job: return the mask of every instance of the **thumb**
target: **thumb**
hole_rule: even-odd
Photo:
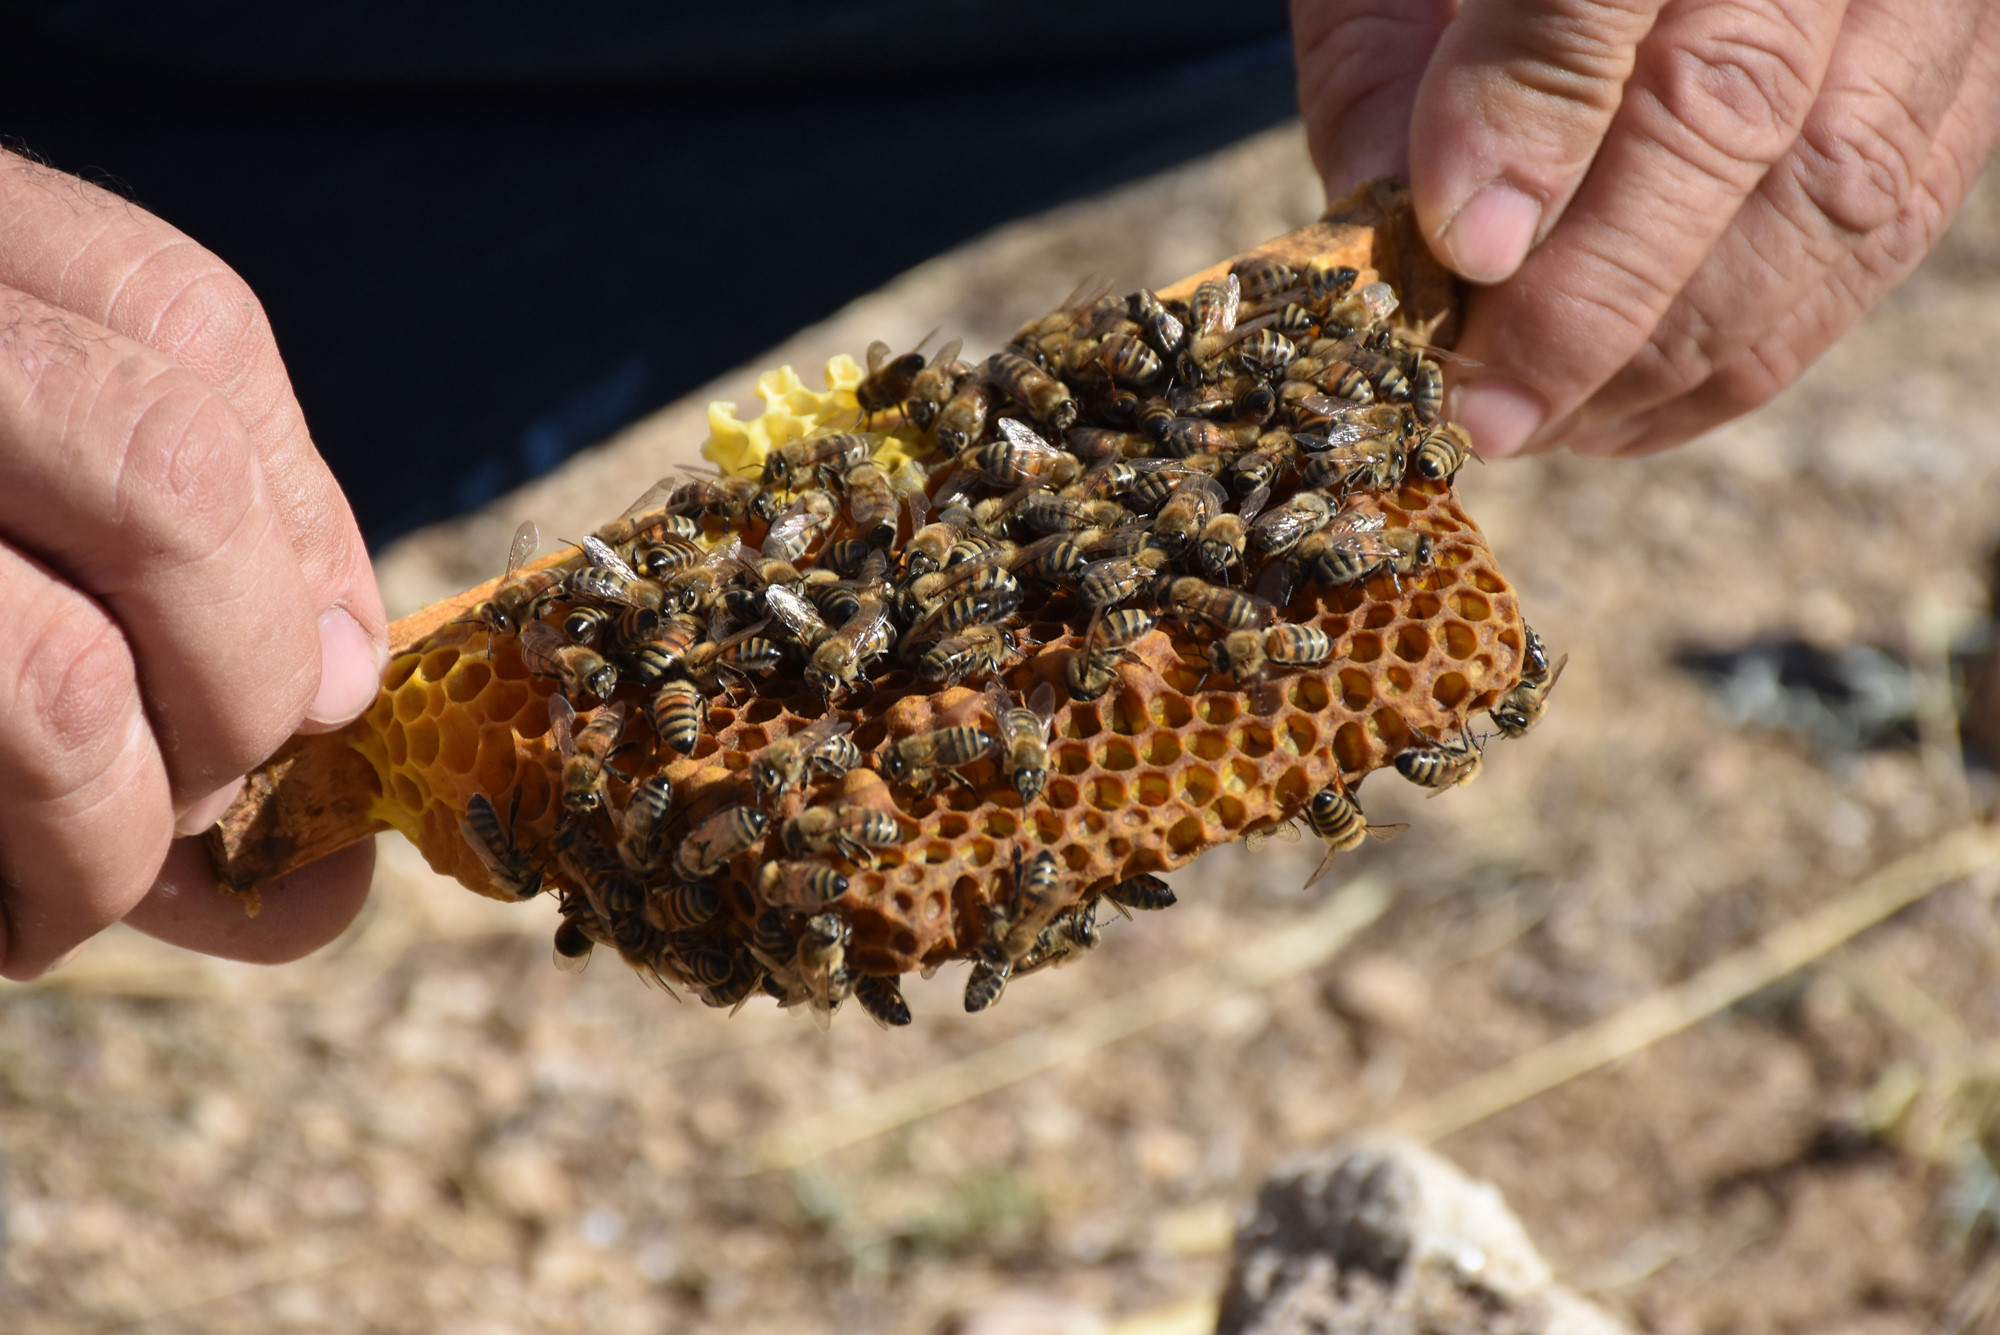
[[[1641,42],[1666,0],[1467,0],[1443,33],[1417,95],[1411,120],[1410,176],[1417,217],[1434,251],[1449,267],[1471,281],[1488,284],[1504,281],[1555,223],[1582,182],[1620,104]]]

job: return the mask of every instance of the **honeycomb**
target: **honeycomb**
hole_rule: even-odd
[[[1099,614],[1063,584],[1030,586],[1007,625],[1018,646],[993,669],[941,688],[892,652],[829,702],[799,669],[797,647],[775,672],[727,672],[702,687],[707,716],[689,755],[672,750],[647,714],[652,688],[626,678],[609,695],[625,709],[601,778],[602,808],[585,814],[564,804],[566,751],[551,716],[560,689],[580,727],[600,702],[477,615],[432,621],[391,661],[378,702],[341,736],[368,767],[368,822],[401,830],[437,870],[497,899],[520,897],[466,818],[482,796],[501,824],[500,848],[562,901],[570,956],[607,946],[650,975],[716,1005],[736,1005],[757,989],[825,1016],[851,993],[879,998],[886,980],[963,958],[999,981],[1065,956],[1048,942],[1055,924],[1082,922],[1080,945],[1093,941],[1096,905],[1125,881],[1182,867],[1206,849],[1304,818],[1316,795],[1352,795],[1372,771],[1482,741],[1469,722],[1486,710],[1513,736],[1537,717],[1550,677],[1540,644],[1450,480],[1408,467],[1383,489],[1342,487],[1337,502],[1370,506],[1387,534],[1428,536],[1430,558],[1344,582],[1254,583],[1275,597],[1258,624],[1317,628],[1332,650],[1318,665],[1273,667],[1262,682],[1217,671],[1209,650],[1221,633],[1194,617],[1163,616],[1109,660],[1110,684],[1097,698],[1076,698],[1065,670],[1086,648]],[[844,355],[829,362],[821,390],[784,368],[759,379],[762,412],[741,420],[729,404],[712,405],[704,454],[727,477],[759,477],[773,450],[859,425],[874,434],[867,456],[886,473],[916,477],[936,510],[955,476],[950,460],[900,403],[864,413],[858,400],[870,373]],[[1015,703],[1052,699],[1042,791],[1025,802],[1000,756],[977,757],[923,786],[884,777],[899,743],[948,726],[998,732],[997,686]],[[807,771],[772,797],[751,780],[756,758],[823,719],[838,719],[862,763]],[[784,846],[787,824],[802,813],[854,808],[887,816],[892,839],[801,854]],[[613,857],[642,784],[662,774],[671,786],[666,853],[648,865]],[[779,861],[844,875],[844,892],[806,901],[759,881]],[[695,541],[702,553],[768,540],[771,519],[708,514]],[[1000,949],[1009,923],[1024,915],[1022,879],[1045,875],[1032,950]],[[272,857],[297,839],[224,822],[236,856],[261,838]],[[741,829],[724,858],[688,852],[688,835]],[[560,620],[593,597],[566,586],[540,616]],[[900,561],[920,516],[901,517],[887,558]],[[286,793],[281,767],[249,795],[268,804]],[[1386,263],[1350,274],[1357,289],[1400,273]],[[899,1000],[862,1002],[879,1019],[907,1022]],[[815,561],[843,531],[838,523],[810,543]],[[542,563],[573,572],[585,559],[574,551]],[[1406,402],[1398,419],[1416,440],[1423,426]],[[1436,787],[1471,777],[1474,766],[1424,780]],[[1025,403],[993,413],[1030,419]]]

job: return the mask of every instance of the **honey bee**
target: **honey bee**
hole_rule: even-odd
[[[797,562],[839,517],[840,508],[832,494],[820,488],[808,488],[800,493],[771,523],[761,550],[765,557],[787,562]]]
[[[868,1015],[884,1028],[906,1026],[912,1023],[912,1015],[901,991],[898,979],[894,976],[862,975],[854,979],[853,996]]]
[[[1032,415],[1059,430],[1065,430],[1076,422],[1077,408],[1068,388],[1029,359],[1014,352],[1003,351],[992,355],[986,363],[986,374],[993,385],[1008,397],[1026,407]]]
[[[1301,448],[1293,434],[1285,429],[1273,429],[1262,434],[1251,449],[1235,457],[1227,467],[1234,489],[1243,494],[1269,489],[1284,476],[1297,469]]]
[[[1100,943],[1102,934],[1096,922],[1096,903],[1092,902],[1074,906],[1059,913],[1038,935],[1027,953],[1013,971],[1016,976],[1029,974],[1048,968],[1061,968],[1073,962]]]
[[[1441,368],[1437,363],[1421,357],[1416,360],[1411,376],[1412,386],[1411,405],[1417,420],[1427,426],[1436,422],[1442,410],[1443,394],[1443,380]]]
[[[1213,515],[1227,505],[1227,495],[1213,477],[1197,474],[1184,478],[1175,485],[1170,496],[1155,518],[1152,529],[1154,539],[1171,558],[1178,559],[1196,543],[1203,527]]]
[[[728,860],[743,852],[764,836],[770,818],[754,807],[734,806],[712,815],[686,837],[675,853],[674,868],[689,881],[702,881],[722,868]]]
[[[1099,354],[1100,361],[1116,383],[1141,388],[1156,382],[1165,372],[1166,367],[1160,355],[1138,334],[1120,332],[1103,339]]]
[[[1328,328],[1349,332],[1367,330],[1382,325],[1396,312],[1399,302],[1393,289],[1387,282],[1377,281],[1368,284],[1344,296],[1329,308],[1323,324]]]
[[[958,382],[970,370],[958,358],[963,342],[955,337],[944,345],[921,372],[913,378],[905,407],[910,422],[920,430],[929,430],[952,395]]]
[[[491,884],[518,900],[531,899],[540,892],[545,877],[526,852],[515,844],[512,832],[518,817],[520,787],[516,785],[507,825],[503,828],[492,802],[482,793],[474,793],[467,803],[466,815],[460,823],[460,830],[468,845],[487,870]]]
[[[702,629],[698,620],[681,613],[673,613],[657,624],[650,636],[630,649],[628,654],[636,679],[645,684],[656,683],[678,669],[688,653],[699,641]]]
[[[1226,581],[1235,569],[1240,566],[1248,544],[1248,526],[1262,508],[1269,495],[1268,489],[1260,489],[1244,497],[1236,513],[1222,510],[1209,519],[1202,528],[1197,548],[1198,563],[1211,578]]]
[[[905,618],[915,621],[954,598],[969,594],[1018,592],[1018,585],[1009,568],[1016,554],[1011,544],[1004,544],[986,553],[970,555],[940,569],[907,581],[897,599]]]
[[[837,692],[857,686],[868,665],[888,652],[895,637],[887,586],[875,583],[858,593],[858,606],[836,631],[815,649],[805,671],[805,679],[830,702]]]
[[[570,573],[567,584],[571,596],[623,605],[657,613],[664,607],[666,592],[662,586],[639,576],[614,550],[593,536],[587,536],[581,541],[590,563]]]
[[[1261,599],[1227,588],[1214,585],[1197,577],[1177,577],[1166,581],[1159,591],[1159,603],[1168,615],[1187,621],[1198,621],[1220,630],[1236,630],[1249,629],[1266,624],[1273,614],[1273,608]]]
[[[699,882],[670,881],[653,887],[647,893],[644,912],[649,924],[664,932],[693,930],[711,921],[720,910],[722,902],[719,892],[711,885]]]
[[[1072,652],[1065,665],[1065,682],[1073,699],[1088,701],[1101,697],[1117,680],[1115,666],[1121,660],[1140,661],[1129,647],[1154,629],[1157,620],[1145,609],[1127,608],[1095,615],[1087,631],[1084,644]]]
[[[1186,327],[1151,290],[1142,289],[1127,297],[1127,310],[1133,320],[1140,326],[1149,342],[1164,357],[1172,357],[1180,351],[1186,337]]]
[[[729,954],[708,947],[689,945],[678,950],[678,960],[683,976],[694,986],[706,989],[723,988],[729,984],[735,972],[735,963]]]
[[[633,545],[630,566],[646,579],[661,582],[677,572],[698,565],[707,555],[706,549],[692,539],[672,534],[660,534]]]
[[[865,351],[868,373],[855,390],[857,401],[862,410],[870,415],[903,403],[910,396],[917,377],[926,367],[926,360],[920,350],[938,331],[934,330],[917,345],[917,350],[892,359],[890,345],[879,340],[872,342]]]
[[[1410,782],[1432,790],[1432,796],[1473,781],[1481,768],[1483,744],[1463,729],[1457,738],[1446,742],[1438,742],[1418,735],[1418,742],[1397,753],[1394,763],[1399,773]]]
[[[1470,438],[1461,426],[1452,423],[1431,428],[1421,439],[1412,455],[1412,461],[1418,472],[1428,479],[1441,482],[1450,479],[1473,453]]]
[[[1292,300],[1279,309],[1272,327],[1297,342],[1311,339],[1317,335],[1319,328],[1319,320],[1308,305]]]
[[[1095,609],[1109,607],[1138,595],[1170,564],[1172,557],[1164,547],[1154,547],[1141,550],[1130,556],[1095,561],[1083,567],[1077,586],[1078,596]]]
[[[533,556],[539,544],[538,531],[533,521],[524,521],[513,537],[503,580],[474,615],[492,634],[505,636],[517,634],[528,623],[538,618],[543,607],[561,595],[567,572],[558,566],[524,574],[518,572]]]
[[[1544,644],[1532,627],[1524,627],[1526,639],[1524,668],[1519,681],[1490,712],[1490,717],[1505,736],[1512,738],[1524,735],[1539,721],[1545,711],[1548,696],[1567,663],[1567,653],[1551,667]]]
[[[1359,274],[1354,267],[1317,262],[1308,267],[1305,277],[1307,303],[1317,309],[1326,310],[1350,291]]]
[[[840,478],[847,494],[850,522],[860,542],[872,548],[892,548],[897,537],[901,506],[897,493],[891,486],[888,475],[871,461],[851,466]]]
[[[1308,889],[1324,877],[1338,854],[1354,850],[1368,836],[1385,841],[1408,828],[1406,824],[1379,826],[1369,824],[1355,801],[1338,786],[1328,786],[1309,799],[1304,814],[1307,824],[1327,845],[1325,856],[1305,885]]]
[[[1074,456],[1050,442],[1018,419],[1003,416],[994,424],[1003,438],[979,447],[960,460],[982,480],[998,488],[1045,483],[1057,487],[1068,485],[1082,472],[1081,466]]]
[[[830,868],[814,862],[780,860],[766,863],[757,871],[757,892],[763,902],[775,908],[816,912],[826,904],[846,893],[849,887],[848,878]]]
[[[595,941],[579,920],[566,915],[559,924],[553,939],[553,958],[556,966],[566,972],[580,972],[587,966]]]
[[[953,725],[907,736],[890,743],[879,759],[879,769],[888,780],[907,785],[921,794],[931,790],[941,776],[970,785],[956,770],[995,756],[1000,747],[1000,739],[972,725]]]
[[[937,417],[933,434],[939,448],[955,454],[965,449],[984,435],[996,390],[980,373],[970,373],[962,377]]]
[[[851,926],[836,913],[821,913],[807,919],[798,944],[796,957],[800,976],[806,987],[815,1021],[824,1031],[832,1013],[852,990],[856,975],[847,962],[847,953],[851,943]]]
[[[620,860],[627,868],[639,872],[654,871],[662,865],[664,852],[663,845],[672,793],[672,784],[665,774],[656,774],[640,781],[634,786],[618,821],[618,833],[615,849]]]
[[[589,816],[603,805],[606,763],[623,736],[626,708],[623,702],[612,702],[598,709],[581,729],[576,728],[576,713],[566,698],[552,695],[547,710],[557,753],[562,757],[561,786],[563,808],[573,817]]]
[[[1008,558],[1008,569],[1010,573],[1052,584],[1069,584],[1079,579],[1087,563],[1086,542],[1091,534],[1089,530],[1079,532],[1053,534],[1021,547]]]
[[[1011,966],[992,962],[982,957],[973,960],[964,995],[964,1009],[969,1013],[977,1013],[988,1008],[998,1000],[1012,972]]]
[[[1031,693],[1026,706],[1017,705],[1010,694],[998,684],[989,684],[986,692],[999,743],[999,769],[1013,784],[1024,806],[1033,802],[1045,787],[1049,765],[1048,734],[1056,710],[1056,690],[1045,680]]]
[[[927,681],[953,686],[967,676],[990,675],[998,673],[1015,650],[1013,638],[1004,628],[982,624],[942,639],[927,649],[918,661],[918,676]]]
[[[1105,887],[1101,894],[1121,909],[1135,909],[1143,911],[1158,911],[1172,906],[1178,901],[1172,889],[1158,876],[1143,873]]]
[[[824,465],[832,465],[837,472],[872,458],[881,440],[880,436],[871,432],[827,430],[822,429],[775,447],[765,457],[761,480],[767,489],[791,490],[810,478]]]
[[[1130,519],[1130,512],[1114,501],[1065,496],[1045,490],[1031,492],[1016,511],[1016,517],[1040,534],[1051,534],[1118,525]]]
[[[988,922],[981,953],[992,963],[1015,966],[1027,955],[1060,906],[1059,864],[1053,851],[1044,848],[1027,858],[1017,847],[1013,865],[1013,891],[1005,911],[994,911]]]
[[[896,817],[888,813],[859,805],[810,806],[787,822],[781,832],[781,841],[786,851],[794,857],[803,858],[835,849],[849,862],[872,861],[868,849],[893,847],[905,840]]]
[[[1301,471],[1301,487],[1334,490],[1345,494],[1358,488],[1377,491],[1390,490],[1400,484],[1406,467],[1407,452],[1400,438],[1388,435],[1330,448],[1309,455]]]
[[[1233,355],[1239,364],[1252,374],[1269,377],[1283,371],[1299,354],[1292,340],[1275,329],[1266,327],[1254,331],[1234,346]]]
[[[523,663],[532,674],[557,679],[565,696],[574,697],[587,692],[607,701],[616,689],[618,675],[616,667],[588,646],[567,644],[560,633],[544,621],[532,620],[522,626],[519,635]]]
[[[1201,372],[1228,344],[1230,335],[1235,329],[1242,296],[1241,279],[1232,272],[1221,283],[1211,280],[1199,284],[1189,300],[1189,339],[1185,358],[1195,379],[1201,378]]]
[[[852,726],[846,722],[827,716],[816,720],[801,731],[769,744],[755,754],[749,768],[751,782],[758,801],[767,804],[806,782],[809,772],[815,768],[830,773],[845,773],[845,768],[832,769],[844,753],[830,750],[828,744],[842,739]]]
[[[778,967],[781,961],[790,961],[796,952],[797,936],[788,925],[786,914],[778,909],[767,909],[758,915],[752,926],[749,944],[752,953],[769,967]]]
[[[1297,667],[1316,666],[1332,659],[1334,647],[1332,638],[1316,627],[1283,623],[1263,629],[1232,632],[1209,645],[1209,658],[1213,671],[1231,676],[1240,683],[1260,683],[1268,677],[1270,666]]]
[[[1281,294],[1288,293],[1300,286],[1300,275],[1295,267],[1274,257],[1258,256],[1240,260],[1233,265],[1231,271],[1239,280],[1241,300],[1253,303],[1266,303]]]
[[[795,641],[808,650],[815,649],[834,634],[811,603],[788,587],[774,584],[764,589],[764,605],[771,615]]]
[[[662,744],[683,755],[692,755],[699,741],[703,722],[706,716],[706,699],[694,684],[683,676],[664,680],[655,692],[649,707],[654,729]]]
[[[1018,608],[1021,600],[1020,587],[1010,577],[1006,582],[984,590],[965,593],[942,602],[925,614],[905,632],[900,642],[900,652],[905,661],[911,661],[920,656],[920,650],[951,634],[979,625],[990,625],[1004,620]]]
[[[1252,446],[1260,432],[1256,423],[1223,424],[1196,417],[1173,416],[1157,425],[1154,433],[1163,454],[1168,457],[1184,459],[1203,454],[1231,455]]]
[[[681,672],[699,687],[712,691],[718,688],[724,672],[740,677],[752,672],[767,672],[775,669],[783,659],[783,647],[759,633],[767,623],[760,622],[719,640],[707,641],[697,645],[686,654],[681,663]]]
[[[643,527],[635,521],[662,500],[664,513],[683,516],[716,515],[739,527],[752,517],[769,518],[758,510],[763,489],[756,480],[708,474],[664,478],[636,502],[620,520],[597,531],[595,536],[615,546]]]
[[[1091,466],[1147,456],[1152,444],[1148,438],[1137,433],[1098,427],[1072,427],[1065,435],[1065,444],[1081,463]]]

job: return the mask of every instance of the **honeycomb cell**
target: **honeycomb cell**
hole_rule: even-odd
[[[1462,622],[1447,621],[1441,636],[1441,644],[1445,652],[1450,658],[1461,661],[1470,657],[1477,651],[1480,641],[1477,632],[1470,626]]]
[[[1170,732],[1158,731],[1146,739],[1144,758],[1147,764],[1162,766],[1174,764],[1183,752],[1179,740]]]
[[[1149,703],[1149,713],[1156,727],[1171,730],[1176,730],[1187,726],[1194,717],[1192,704],[1188,698],[1176,693],[1161,693],[1154,696]]]
[[[409,752],[405,727],[399,722],[393,722],[383,734],[390,763],[399,768],[407,765]]]
[[[407,742],[409,763],[428,768],[437,762],[441,741],[440,730],[436,719],[425,717],[410,724],[404,731]]]
[[[492,680],[492,670],[486,663],[462,660],[446,678],[444,684],[446,697],[453,703],[463,705],[478,698]]]
[[[1498,594],[1506,591],[1507,585],[1493,572],[1482,566],[1469,568],[1467,574],[1470,583],[1480,591],[1490,594]]]
[[[1137,781],[1136,796],[1138,801],[1146,807],[1155,807],[1163,805],[1171,798],[1171,782],[1164,774],[1149,772],[1140,775]]]
[[[1168,848],[1173,855],[1183,857],[1188,856],[1206,844],[1208,837],[1202,821],[1193,815],[1176,820],[1166,831],[1166,841]]]
[[[1065,809],[1075,806],[1080,799],[1080,791],[1076,783],[1067,778],[1051,778],[1046,783],[1043,794],[1044,799],[1051,805],[1060,809]]]
[[[1098,754],[1098,763],[1102,768],[1115,771],[1129,770],[1137,766],[1140,758],[1129,742],[1121,740],[1115,740],[1106,744]]]
[[[1088,789],[1091,803],[1101,810],[1117,810],[1125,804],[1127,796],[1125,782],[1113,777],[1101,776],[1093,781]]]
[[[1293,683],[1289,695],[1290,702],[1294,708],[1312,714],[1319,714],[1327,709],[1332,699],[1323,679],[1313,676],[1302,676]]]
[[[1360,713],[1373,701],[1374,683],[1370,674],[1359,669],[1350,667],[1341,669],[1338,676],[1341,704],[1351,712]]]
[[[1085,835],[1092,839],[1100,839],[1108,827],[1108,822],[1102,811],[1086,810],[1080,814],[1080,822]]]
[[[446,646],[425,654],[420,661],[417,675],[425,681],[434,683],[444,681],[461,656],[456,646]]]
[[[1492,614],[1492,604],[1482,593],[1460,590],[1451,595],[1450,604],[1455,614],[1466,621],[1484,621]]]
[[[1203,731],[1195,734],[1189,740],[1187,748],[1195,757],[1207,761],[1215,761],[1221,759],[1230,750],[1228,739],[1225,734],[1215,731]]]
[[[1365,664],[1378,660],[1383,654],[1383,643],[1379,636],[1369,632],[1362,632],[1354,635],[1347,649],[1346,656],[1352,662]]]
[[[1244,802],[1233,796],[1224,795],[1218,797],[1209,809],[1210,818],[1226,830],[1237,831],[1242,829],[1248,818],[1248,810]]]
[[[1103,731],[1103,723],[1095,706],[1089,705],[1074,705],[1069,713],[1067,726],[1061,730],[1063,736],[1082,739],[1090,738]]]
[[[1362,625],[1370,630],[1381,630],[1391,625],[1399,619],[1399,609],[1387,602],[1378,602],[1369,606],[1362,619]]]
[[[985,824],[985,833],[990,837],[997,840],[1011,838],[1020,827],[1018,822],[1012,814],[1004,810],[993,810],[988,812]]]
[[[1350,721],[1339,726],[1335,734],[1333,749],[1340,771],[1347,773],[1363,773],[1373,768],[1374,748],[1366,729],[1360,722]]]
[[[1238,795],[1249,792],[1257,786],[1262,778],[1258,767],[1246,760],[1236,759],[1225,763],[1220,772],[1223,791]]]
[[[1053,844],[1063,836],[1066,826],[1064,818],[1058,813],[1038,808],[1033,814],[1033,821],[1036,837],[1046,844]]]
[[[1285,768],[1273,785],[1273,800],[1281,809],[1292,810],[1301,807],[1316,790],[1307,770],[1294,766]]]
[[[768,723],[783,716],[786,711],[783,704],[776,699],[760,698],[749,702],[743,711],[742,717],[747,723],[758,724]]]
[[[1431,654],[1431,640],[1428,632],[1422,625],[1405,625],[1397,633],[1395,639],[1395,654],[1405,661],[1413,663],[1422,661]]]
[[[1285,719],[1278,734],[1280,744],[1285,751],[1296,756],[1308,755],[1318,746],[1319,731],[1312,718],[1301,714],[1292,714]]]
[[[1262,757],[1270,754],[1276,748],[1276,742],[1269,728],[1262,724],[1254,723],[1238,729],[1230,735],[1233,749],[1247,756]]]
[[[411,685],[396,694],[395,701],[395,715],[398,720],[406,724],[424,714],[428,705],[429,697],[427,691],[416,685]]]
[[[1197,807],[1204,806],[1213,799],[1219,789],[1215,772],[1204,767],[1190,766],[1181,776],[1180,783],[1182,794],[1189,803]]]
[[[978,866],[986,866],[992,863],[996,855],[996,846],[991,840],[984,838],[976,838],[970,844],[968,860]]]
[[[1440,674],[1433,684],[1431,692],[1433,700],[1443,709],[1455,712],[1464,702],[1471,690],[1470,683],[1461,672],[1448,671]]]

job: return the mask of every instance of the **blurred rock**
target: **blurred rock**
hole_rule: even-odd
[[[1439,1157],[1409,1142],[1381,1141],[1346,1145],[1295,1163],[1269,1179],[1249,1220],[1238,1229],[1232,1270],[1217,1326],[1218,1335],[1308,1335],[1335,1330],[1363,1335],[1474,1335],[1621,1335],[1627,1328],[1559,1285],[1494,1187],[1471,1179]]]

